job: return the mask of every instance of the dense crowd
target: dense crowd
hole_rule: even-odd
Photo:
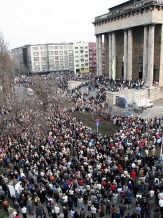
[[[103,217],[105,216],[115,218],[123,217],[128,218],[142,218],[163,217],[163,182],[162,175],[163,171],[162,160],[158,151],[160,150],[162,133],[160,127],[161,121],[156,118],[150,119],[144,119],[137,117],[127,117],[112,115],[107,122],[111,122],[117,126],[117,131],[111,136],[103,136],[86,126],[68,113],[64,113],[59,111],[57,116],[47,117],[47,137],[34,129],[31,131],[23,127],[20,135],[8,135],[0,139],[0,162],[5,172],[0,177],[0,197],[7,214],[12,217],[19,218],[22,214],[24,218],[34,214],[36,217],[62,217],[66,218]],[[14,184],[20,182],[13,195],[10,196],[12,202],[7,198],[9,194],[7,184],[12,179]],[[119,84],[123,84],[122,80]]]

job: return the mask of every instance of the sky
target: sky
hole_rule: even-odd
[[[8,42],[11,49],[22,46],[28,44],[36,44],[72,42],[95,42],[95,38],[94,33],[95,32],[93,22],[96,16],[99,16],[108,12],[108,8],[115,6],[122,3],[127,0],[0,0],[0,31],[3,35],[6,42]]]

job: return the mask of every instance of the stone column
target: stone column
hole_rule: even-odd
[[[97,34],[96,39],[96,74],[98,77],[99,73],[99,38]]]
[[[133,44],[132,39],[132,29],[129,29],[128,32],[128,58],[127,56],[128,62],[128,67],[127,76],[127,80],[131,80],[132,78],[132,48]]]
[[[109,39],[108,33],[105,33],[104,38],[104,50],[105,54],[104,52],[105,62],[105,72],[108,76],[109,74],[109,48],[108,43],[109,45],[109,41],[108,37]]]
[[[128,37],[127,30],[124,30],[124,80],[128,79],[127,78],[127,73],[128,71],[127,72],[128,62],[128,54],[127,56],[128,52]]]
[[[109,77],[111,80],[112,76],[112,35],[113,34],[109,33]]]
[[[103,70],[102,63],[102,34],[100,34],[99,37],[99,48],[98,46],[99,50],[99,75],[98,73],[99,76],[102,75],[102,68]]]
[[[147,76],[148,64],[148,27],[146,26],[144,26],[144,41],[143,56],[143,80],[146,84],[147,80]]]
[[[115,32],[112,32],[112,79],[116,80],[115,79],[116,75],[116,43],[115,36]]]
[[[153,76],[154,60],[154,33],[155,27],[154,25],[150,25],[149,27],[148,40],[148,68],[147,83],[146,82],[147,86],[151,87],[153,84]]]
[[[160,29],[161,35],[160,50],[160,59],[159,74],[159,86],[162,87],[163,85],[163,25],[161,25],[161,31]]]

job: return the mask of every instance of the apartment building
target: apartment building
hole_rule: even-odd
[[[13,49],[11,53],[11,56],[14,62],[15,66],[16,69],[21,72],[21,71],[25,71],[25,75],[28,70],[27,67],[27,56],[26,49],[25,47],[21,47],[19,48]]]
[[[74,46],[74,73],[88,73],[89,71],[89,50],[88,43],[84,42],[78,42],[73,44]]]
[[[87,73],[92,72],[90,73],[96,74],[97,70],[96,61],[96,42],[78,42],[76,43],[54,43],[46,44],[26,45],[12,50],[12,56],[16,66],[25,73],[29,75],[39,73],[49,73],[53,72],[58,74],[67,72],[82,73]],[[103,55],[103,72],[105,72],[105,63],[104,61],[105,57]],[[104,44],[103,49],[104,51]]]
[[[18,55],[22,51],[24,51],[24,60],[18,65],[25,65],[29,74],[36,73],[44,73],[57,72],[74,71],[73,43],[62,43],[60,44],[46,44],[28,45],[18,48],[12,50],[12,55],[14,58],[15,62],[19,62]]]
[[[89,49],[89,67],[90,73],[95,74],[96,74],[97,70],[96,54],[96,43],[94,42],[90,42],[88,43]],[[105,75],[105,55],[103,54],[105,54],[104,50],[105,51],[104,43],[102,43],[102,70]]]

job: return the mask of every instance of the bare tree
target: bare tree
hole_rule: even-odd
[[[1,90],[2,92],[0,96],[1,96],[1,102],[3,106],[6,106],[7,102],[7,100],[9,100],[11,92],[13,91],[12,87],[13,81],[13,63],[11,58],[9,48],[8,50],[8,45],[5,41],[3,36],[1,32],[0,34],[0,82]]]
[[[72,105],[71,100],[66,93],[59,89],[59,85],[60,81],[55,78],[46,78],[43,76],[38,76],[38,75],[30,77],[30,85],[26,86],[34,89],[34,96],[29,96],[25,95],[21,98],[19,94],[15,91],[14,76],[14,65],[12,60],[10,56],[10,52],[8,48],[8,44],[6,43],[2,34],[0,34],[0,84],[1,88],[0,101],[1,105],[0,112],[0,135],[4,137],[21,134],[23,129],[34,132],[35,131],[47,137],[50,119],[58,114],[63,112],[65,108],[69,109]]]

